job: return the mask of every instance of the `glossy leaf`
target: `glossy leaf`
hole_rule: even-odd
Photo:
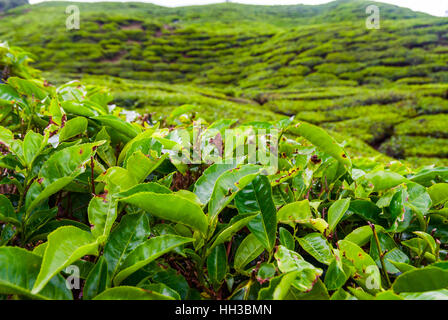
[[[214,164],[207,168],[201,176],[196,182],[194,186],[194,192],[199,198],[203,204],[207,204],[210,200],[217,180],[223,173],[231,169],[235,168],[235,164]]]
[[[184,198],[174,194],[161,194],[150,192],[141,192],[119,200],[122,202],[131,204],[143,209],[151,214],[160,218],[165,219],[186,225],[203,233],[206,234],[208,227],[208,221],[200,206]]]
[[[95,150],[100,143],[89,143],[87,144],[77,145],[63,149],[55,153],[45,162],[40,170],[36,181],[30,187],[26,197],[26,201],[27,213],[29,213],[42,201],[62,189],[71,182],[79,175],[84,172],[85,166],[90,160],[91,157],[95,154]]]
[[[214,239],[213,243],[209,248],[207,252],[209,253],[214,247],[227,241],[231,239],[231,237],[241,229],[247,225],[251,220],[255,218],[256,214],[247,214],[243,215],[238,215],[231,219],[228,225],[221,231],[218,234]]]
[[[331,156],[337,160],[347,168],[351,168],[351,162],[343,148],[324,130],[316,126],[307,123],[301,122],[294,126],[290,127],[289,131],[290,131],[294,134],[299,135],[303,137],[319,148],[323,151]]]
[[[296,271],[281,275],[271,280],[268,287],[264,288],[259,291],[258,300],[282,300],[286,298],[288,294],[292,284],[299,275],[299,271]]]
[[[64,300],[73,299],[72,293],[66,287],[65,279],[59,275],[55,277],[44,286],[40,292],[37,293],[31,292],[34,285],[40,269],[42,258],[37,255],[17,247],[0,247],[0,293],[5,294],[17,294],[32,299],[49,299]]]
[[[286,248],[290,250],[294,250],[295,248],[295,242],[294,238],[289,231],[282,227],[280,227],[279,230],[279,234],[280,244],[286,247]]]
[[[70,139],[78,135],[85,133],[87,129],[88,123],[87,119],[84,117],[77,117],[67,121],[64,126],[61,130],[59,134],[59,141],[62,142]]]
[[[99,238],[99,243],[104,243],[108,236],[117,216],[117,202],[113,199],[109,197],[104,198],[96,196],[97,197],[93,197],[89,204],[88,209],[88,217],[91,228],[92,235],[97,238]]]
[[[209,219],[213,227],[218,215],[236,195],[238,191],[242,189],[253,180],[260,170],[260,167],[255,165],[243,165],[243,166],[232,169],[223,173],[216,181],[208,207]]]
[[[87,278],[83,288],[83,299],[92,299],[99,294],[104,291],[110,286],[111,282],[108,271],[107,262],[103,255],[95,265],[90,272]]]
[[[397,293],[408,292],[420,292],[433,291],[448,288],[448,271],[435,267],[426,267],[422,269],[417,269],[406,272],[402,274],[397,278],[393,284],[392,289]]]
[[[23,154],[25,162],[30,169],[35,159],[42,151],[45,146],[46,143],[44,137],[41,135],[32,131],[28,131],[26,135],[25,136],[23,143]]]
[[[263,244],[252,234],[249,234],[241,243],[238,248],[235,254],[234,263],[234,268],[237,270],[244,270],[245,266],[258,257],[264,250]]]
[[[260,175],[254,179],[242,190],[238,194],[235,199],[236,205],[240,213],[249,213],[260,212],[249,222],[248,226],[249,230],[255,235],[268,251],[272,251],[275,243],[277,227],[276,209],[272,197],[272,190],[269,180],[266,176]]]
[[[385,171],[378,171],[365,175],[365,178],[372,183],[376,192],[386,190],[394,187],[408,180],[398,173]]]
[[[207,262],[206,263],[207,267],[208,275],[215,288],[218,288],[224,279],[227,271],[227,257],[225,245],[221,244],[213,248],[210,254],[207,258]]]
[[[60,228],[53,232],[48,237],[48,244],[44,254],[41,268],[31,293],[39,293],[50,280],[62,270],[77,260],[86,255],[98,255],[98,244],[93,236],[89,233],[72,226],[66,226]]]
[[[9,199],[4,195],[0,194],[0,221],[6,223],[11,223],[17,226],[20,226],[20,223],[19,216],[15,213],[14,208],[11,203]]]
[[[128,137],[131,139],[134,138],[140,133],[138,129],[120,118],[116,117],[112,115],[99,115],[101,116],[96,116],[91,118],[100,122],[105,126],[111,127],[111,128]]]
[[[297,239],[301,247],[318,261],[324,264],[329,265],[333,259],[332,249],[326,239],[319,233],[310,233],[305,236]]]
[[[357,228],[357,229],[354,230],[343,239],[351,242],[361,247],[367,244],[370,240],[373,234],[372,228],[368,225]],[[375,231],[380,232],[384,231],[383,227],[379,225],[375,225]]]
[[[104,291],[94,298],[92,300],[175,300],[172,297],[157,293],[153,291],[147,290],[140,288],[128,286],[121,286],[117,287],[111,288]]]
[[[343,217],[345,213],[348,209],[350,205],[350,200],[349,198],[347,199],[341,199],[334,202],[330,207],[328,211],[328,220],[329,228],[328,226],[329,231],[333,231],[336,227],[339,222]]]
[[[292,286],[293,286],[300,291],[306,292],[312,289],[316,281],[323,273],[322,269],[314,267],[313,265],[306,261],[297,253],[293,251],[289,250],[282,246],[279,246],[277,251],[275,255],[279,269],[282,273],[297,272],[297,276],[292,282]]]
[[[129,254],[139,245],[146,241],[150,234],[150,229],[147,215],[143,213],[138,213],[140,214],[125,215],[118,226],[112,231],[104,249],[104,255],[109,272],[111,278],[118,270]]]
[[[350,265],[354,267],[355,272],[353,275],[355,280],[365,287],[367,287],[366,281],[370,278],[373,288],[367,288],[379,290],[381,287],[381,279],[379,270],[374,260],[358,246],[350,241],[344,240],[339,240],[338,245],[341,254]],[[374,288],[374,284],[376,284],[378,288]]]
[[[434,206],[435,205],[436,206],[445,202],[448,201],[448,184],[446,183],[441,183],[433,185],[429,189],[428,187],[428,192],[432,200]]]
[[[175,248],[184,244],[194,241],[194,239],[171,235],[163,235],[148,240],[139,245],[131,252],[127,256],[121,265],[118,273],[114,279],[114,284],[117,285],[130,275],[159,257],[171,251]]]

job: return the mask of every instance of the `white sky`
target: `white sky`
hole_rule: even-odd
[[[448,0],[378,0],[378,2],[382,2],[410,8],[415,11],[419,11],[443,17],[448,10]],[[234,0],[231,2],[235,2],[248,4],[271,5],[296,4],[319,4],[331,2],[327,0]],[[142,0],[142,2],[148,2],[165,6],[176,6],[199,5],[213,3],[223,2],[225,1],[213,0]],[[43,2],[43,0],[30,0],[30,3],[35,4],[33,3]],[[89,2],[95,2],[99,0],[78,0],[76,1]],[[109,0],[107,1],[124,2],[129,2],[124,0]]]

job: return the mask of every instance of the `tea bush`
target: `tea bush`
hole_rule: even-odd
[[[252,122],[220,119],[198,129],[193,123],[203,116],[192,104],[172,108],[168,116],[159,119],[111,105],[112,97],[107,89],[72,81],[57,87],[39,78],[28,66],[25,52],[4,46],[1,62],[11,70],[0,86],[0,168],[0,298],[5,299],[170,299],[330,299],[337,300],[448,299],[448,219],[448,167],[429,167],[413,170],[398,162],[365,157],[350,157],[342,144],[320,127],[286,118]],[[226,128],[251,130],[258,140],[267,140],[265,147],[257,143],[258,151],[279,156],[278,167],[267,166],[243,156],[223,164],[209,162],[218,154],[212,152],[199,163],[178,160],[198,145],[203,152],[217,150],[218,145],[225,145],[232,155],[236,149],[246,146],[248,137],[241,135],[234,145],[223,138]],[[180,145],[183,133],[196,138],[196,143]],[[72,276],[77,270],[81,279],[78,287]],[[278,146],[272,134],[274,129],[279,131]]]
[[[68,3],[52,2],[16,8],[0,14],[0,38],[25,48],[35,55],[35,66],[47,72],[47,76],[59,85],[68,80],[82,78],[84,83],[96,81],[95,75],[106,75],[121,79],[123,85],[111,87],[116,104],[120,104],[123,96],[131,96],[143,87],[150,88],[153,82],[165,82],[172,86],[181,85],[190,87],[178,96],[195,104],[210,121],[216,119],[207,102],[197,95],[188,93],[199,87],[218,92],[238,92],[233,96],[224,99],[232,102],[232,107],[227,109],[228,103],[220,104],[218,117],[235,118],[234,107],[249,120],[274,120],[286,115],[334,128],[348,128],[344,134],[363,141],[378,150],[388,150],[391,143],[399,140],[394,128],[401,123],[413,119],[417,114],[446,113],[448,82],[447,19],[413,12],[408,9],[381,4],[381,30],[366,30],[365,0],[344,0],[316,6],[251,6],[229,3],[197,7],[168,8],[147,4],[119,4],[113,3],[77,4],[82,12],[82,26],[80,30],[66,30],[64,10]],[[135,105],[140,113],[155,112],[157,117],[167,117],[174,107],[166,103],[160,108],[159,93],[147,91]],[[400,113],[400,122],[394,122],[388,136],[374,132],[377,114],[392,115]],[[413,156],[400,159],[416,168],[420,166]],[[442,165],[447,159],[434,153],[435,164]],[[320,97],[316,93],[337,92],[338,96]],[[369,112],[360,115],[361,106],[369,106]],[[358,129],[358,123],[365,123],[369,131]],[[332,115],[336,108],[338,115]]]

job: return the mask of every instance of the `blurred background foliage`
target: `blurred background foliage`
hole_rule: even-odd
[[[57,1],[22,6],[5,11],[0,16],[0,38],[29,51],[34,55],[34,67],[44,70],[44,76],[58,83],[80,78],[83,82],[110,87],[115,103],[127,108],[151,113],[153,118],[164,117],[176,107],[185,104],[194,104],[202,117],[210,121],[223,118],[234,118],[242,120],[273,120],[288,116],[319,125],[333,133],[340,141],[345,140],[351,152],[365,156],[382,154],[406,161],[416,167],[424,165],[448,165],[448,128],[447,124],[448,98],[448,18],[438,18],[391,5],[376,3],[381,11],[381,30],[366,29],[366,7],[375,2],[359,0],[339,0],[322,5],[258,6],[227,3],[203,6],[168,8],[145,3],[78,3],[81,17],[80,30],[67,30],[65,9],[70,3]],[[4,1],[0,1],[0,8],[4,8]]]

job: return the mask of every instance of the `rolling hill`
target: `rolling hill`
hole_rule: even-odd
[[[377,3],[381,11],[381,30],[366,29],[366,7],[375,2],[358,0],[340,0],[317,6],[255,6],[230,3],[204,6],[167,8],[144,3],[78,3],[81,14],[81,30],[65,30],[67,2],[49,2],[15,8],[0,14],[0,38],[35,54],[35,67],[45,71],[44,75],[59,82],[80,78],[87,82],[106,85],[111,88],[116,103],[129,108],[136,108],[153,113],[153,117],[163,116],[179,105],[192,104],[197,106],[199,114],[207,120],[228,117],[244,120],[267,120],[293,116],[298,120],[310,122],[326,128],[362,155],[376,155],[376,150],[391,157],[407,161],[415,165],[448,164],[448,18],[438,18],[399,7]]]

